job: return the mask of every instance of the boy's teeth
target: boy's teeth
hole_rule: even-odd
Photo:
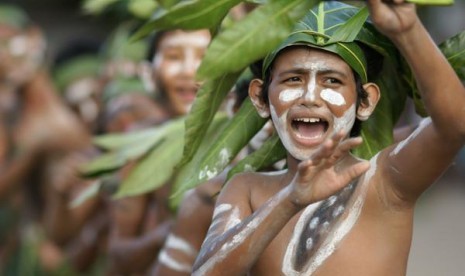
[[[313,123],[320,122],[320,119],[318,118],[299,118],[297,119],[296,120],[296,121],[300,121],[306,123]]]

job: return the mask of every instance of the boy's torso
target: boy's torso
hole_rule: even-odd
[[[413,213],[413,209],[394,210],[387,207],[380,197],[375,187],[376,177],[372,177],[369,181],[358,181],[351,184],[335,195],[323,201],[311,205],[301,211],[292,218],[270,244],[260,257],[251,271],[250,275],[405,275],[407,261],[411,240]],[[272,175],[260,175],[259,178],[269,178],[256,183],[262,183],[251,188],[251,197],[252,211],[256,210],[278,191],[283,185],[278,181],[282,178]]]

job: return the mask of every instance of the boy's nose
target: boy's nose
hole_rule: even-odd
[[[321,98],[321,89],[314,83],[310,82],[307,86],[304,95],[302,99],[304,105],[313,106],[320,106],[324,103],[323,102]]]
[[[191,55],[187,55],[183,62],[182,67],[182,72],[186,75],[190,77],[194,77],[198,68],[200,64],[200,60]]]

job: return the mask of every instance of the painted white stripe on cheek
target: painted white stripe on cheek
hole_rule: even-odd
[[[279,95],[279,99],[284,102],[290,102],[295,100],[301,97],[304,93],[305,92],[301,89],[289,89],[282,91]]]
[[[320,95],[322,99],[332,105],[341,106],[346,104],[346,102],[343,96],[339,93],[331,89],[325,89],[323,90],[322,90]]]
[[[350,108],[346,110],[346,111],[342,117],[336,117],[334,120],[334,130],[336,133],[342,130],[347,133],[351,130],[355,121],[355,115],[356,109],[354,103]]]

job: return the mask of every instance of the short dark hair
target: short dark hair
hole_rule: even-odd
[[[146,60],[150,62],[154,59],[153,58],[158,50],[158,48],[162,39],[166,33],[167,34],[169,31],[170,30],[165,30],[163,31],[159,31],[150,36],[149,40],[149,44],[148,46]]]

